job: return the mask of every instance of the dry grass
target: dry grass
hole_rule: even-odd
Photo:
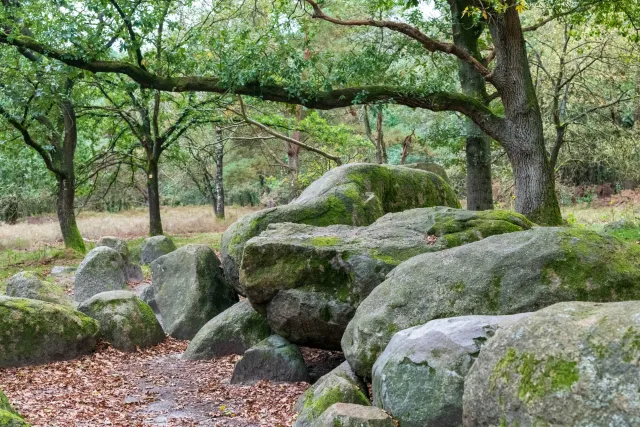
[[[172,236],[199,233],[220,233],[239,218],[255,210],[255,208],[227,208],[227,217],[224,221],[216,219],[210,206],[193,206],[189,207],[162,207],[162,219],[165,233]],[[143,237],[148,234],[148,211],[144,209],[138,209],[117,213],[83,212],[78,218],[78,226],[84,238],[90,241],[95,241],[104,236],[114,236],[129,239]],[[33,218],[15,225],[0,224],[0,250],[7,249],[23,250],[40,248],[46,246],[57,246],[62,241],[56,217],[54,216]]]

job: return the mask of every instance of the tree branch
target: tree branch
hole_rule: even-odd
[[[440,52],[453,55],[463,61],[472,65],[485,79],[490,80],[492,72],[468,52],[451,43],[443,42],[432,39],[415,27],[408,24],[393,21],[368,19],[366,20],[343,20],[331,17],[325,14],[317,3],[313,0],[305,0],[313,9],[313,18],[321,19],[337,25],[346,26],[367,26],[381,28],[386,28],[393,31],[401,33],[421,43],[424,48],[430,52]]]

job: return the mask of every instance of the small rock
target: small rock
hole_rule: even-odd
[[[376,407],[345,403],[336,403],[324,412],[321,417],[316,420],[312,426],[313,427],[396,427],[391,417],[382,410]]]
[[[43,281],[34,273],[30,272],[21,272],[11,277],[7,282],[6,292],[7,296],[19,298],[28,298],[52,303],[56,304],[69,305],[70,301],[62,288],[57,285]]]
[[[96,247],[109,247],[117,251],[122,257],[125,261],[129,261],[129,249],[126,240],[110,236],[100,238],[96,244]]]
[[[169,238],[165,236],[155,236],[146,239],[141,248],[141,264],[146,265],[150,264],[158,258],[165,255],[169,254],[177,249],[173,241]]]
[[[70,275],[75,273],[77,269],[77,267],[69,266],[54,266],[51,270],[50,274],[51,276],[55,276]]]
[[[122,351],[131,352],[156,345],[164,340],[165,335],[152,309],[132,292],[124,291],[112,291],[98,294],[85,301],[77,309],[100,322],[100,335],[115,348]]]
[[[125,266],[125,262],[118,252],[108,247],[103,246],[95,248],[88,253],[78,268],[75,278],[74,296],[76,301],[80,303],[99,293],[115,290],[121,290],[126,287]]]
[[[187,245],[169,254],[156,259],[151,266],[155,298],[166,332],[171,336],[178,339],[191,340],[204,325],[210,320],[233,305],[238,301],[238,297],[227,284],[222,273],[219,260],[211,248],[205,245]]]
[[[241,355],[249,349],[271,335],[271,330],[265,318],[254,310],[247,299],[238,303],[219,314],[207,323],[192,340],[183,356],[187,360],[197,360],[212,359],[232,354],[237,354]]]
[[[262,380],[286,382],[309,382],[309,376],[302,355],[297,346],[290,343],[283,338],[273,334],[245,352],[243,358],[236,364],[230,384],[251,383]]]
[[[347,362],[343,362],[340,366],[335,369],[321,378],[299,398],[296,404],[296,410],[298,414],[294,427],[311,427],[314,421],[318,418],[331,406],[336,403],[349,403],[367,406],[371,406],[367,396],[367,386],[361,379],[357,377],[350,367]]]
[[[155,292],[152,285],[144,285],[140,291],[140,298],[152,308],[155,313],[158,313],[159,311],[155,297]]]
[[[142,282],[145,278],[142,269],[140,265],[131,263],[127,263],[125,266],[125,275],[127,282],[131,282],[136,283]]]
[[[88,354],[94,350],[99,332],[99,323],[82,313],[65,306],[35,300],[0,296],[0,368],[28,365],[34,365],[63,360],[69,360],[81,355]]]

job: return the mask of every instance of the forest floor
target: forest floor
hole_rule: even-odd
[[[122,353],[102,343],[95,353],[76,360],[31,367],[0,369],[0,386],[15,406],[33,425],[42,427],[91,426],[201,426],[206,427],[291,426],[295,417],[294,402],[308,388],[307,384],[278,384],[263,382],[250,386],[229,385],[237,355],[210,361],[184,361],[179,357],[189,343],[168,339],[157,347],[133,353]],[[57,233],[57,224],[53,218],[39,217],[11,226],[0,224],[0,294],[7,278],[21,270],[33,270],[46,277],[54,265],[78,265],[83,256],[63,249]],[[605,224],[618,221],[625,224],[611,233],[631,243],[640,243],[640,198],[626,196],[563,208],[563,216],[569,225],[601,230]],[[221,234],[232,222],[253,209],[230,209],[228,219],[224,221],[216,220],[208,207],[163,208],[163,220],[167,234],[180,246],[191,243],[207,244],[219,252]],[[117,214],[99,213],[84,213],[79,218],[79,226],[90,248],[104,234],[130,239],[130,249],[135,260],[146,232],[147,212],[136,210]],[[313,378],[317,378],[339,364],[343,359],[341,353],[302,349]],[[73,276],[55,279],[70,291],[73,283]],[[149,280],[148,268],[143,271]]]

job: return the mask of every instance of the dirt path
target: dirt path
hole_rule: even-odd
[[[210,361],[193,362],[181,360],[180,356],[186,347],[186,342],[168,339],[157,347],[136,353],[122,353],[102,344],[96,353],[74,361],[53,363],[48,365],[0,370],[0,385],[14,405],[33,426],[52,427],[129,426],[198,426],[209,427],[290,426],[294,420],[294,404],[299,395],[305,391],[309,384],[282,384],[263,382],[250,386],[231,386],[229,382],[237,356],[232,356]],[[313,376],[318,377],[341,361],[340,353],[322,352],[304,349],[303,353]]]

